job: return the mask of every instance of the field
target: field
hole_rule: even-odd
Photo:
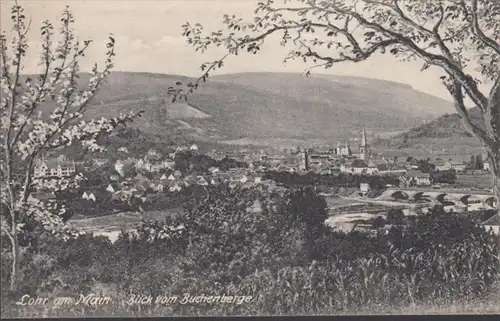
[[[463,174],[459,174],[456,182],[453,187],[463,187],[479,189],[491,189],[492,185],[492,180],[490,175],[489,174],[479,175]]]

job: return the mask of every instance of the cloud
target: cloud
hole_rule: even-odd
[[[167,35],[165,35],[158,41],[154,44],[158,47],[162,47],[166,45],[180,44],[184,44],[185,42],[184,38]]]
[[[117,36],[115,40],[116,40],[116,44],[117,48],[123,49],[127,49],[127,51],[134,51],[147,50],[151,49],[151,46],[147,44],[141,39],[135,38],[137,39],[133,39],[127,36]]]

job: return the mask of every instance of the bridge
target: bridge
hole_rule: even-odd
[[[437,190],[433,189],[413,188],[389,188],[373,200],[396,202],[407,202],[408,206],[411,204],[418,206],[417,204],[430,203],[446,205],[454,205],[467,208],[471,210],[494,208],[498,202],[491,192],[485,191],[468,191],[452,189],[441,189]]]

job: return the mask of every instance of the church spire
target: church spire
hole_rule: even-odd
[[[364,160],[367,160],[369,157],[369,148],[367,140],[365,127],[363,126],[362,136],[361,143],[359,148],[360,154],[360,158]]]
[[[365,127],[363,127],[362,135],[361,146],[363,147],[367,147],[367,143],[366,132]]]

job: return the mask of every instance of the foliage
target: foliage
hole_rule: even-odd
[[[442,83],[453,98],[455,108],[466,130],[477,138],[485,148],[490,162],[494,195],[500,200],[500,111],[500,47],[499,43],[500,25],[498,18],[500,7],[497,0],[453,0],[433,1],[403,0],[397,1],[387,0],[335,1],[313,0],[298,0],[287,2],[282,7],[270,0],[257,3],[253,21],[246,21],[233,15],[224,14],[225,31],[221,30],[205,35],[202,24],[183,24],[183,35],[197,51],[205,52],[209,47],[224,47],[226,54],[217,60],[201,65],[203,73],[196,83],[188,85],[190,93],[196,89],[201,81],[205,82],[213,71],[222,67],[228,57],[246,52],[256,54],[274,36],[280,36],[282,47],[292,47],[284,61],[299,59],[307,63],[306,76],[314,68],[321,67],[328,69],[341,62],[359,62],[370,60],[375,54],[390,55],[400,61],[418,61],[422,63],[422,72],[433,66],[442,72]],[[471,100],[480,113],[480,125],[472,121],[472,113],[464,105],[467,98]],[[484,90],[479,85],[491,83],[489,90]],[[403,144],[407,144],[406,135]]]
[[[377,309],[431,302],[445,304],[481,297],[494,290],[498,281],[498,240],[466,217],[434,214],[413,219],[404,219],[404,224],[392,227],[389,234],[381,232],[375,235],[359,232],[346,234],[327,230],[320,234],[313,246],[307,245],[307,234],[311,229],[322,225],[324,201],[309,189],[300,188],[281,193],[263,194],[256,190],[248,191],[220,188],[212,191],[192,210],[163,222],[145,222],[136,232],[125,232],[114,244],[102,237],[83,236],[64,242],[40,230],[36,242],[27,247],[24,257],[22,291],[34,295],[61,295],[73,292],[89,293],[104,287],[117,301],[128,299],[128,293],[141,293],[155,297],[162,294],[201,293],[254,296],[251,303],[231,306],[214,304],[173,304],[142,309],[117,304],[94,308],[84,307],[84,313],[147,315],[166,313],[170,315],[239,315],[345,313],[363,307]],[[256,201],[261,204],[262,212],[249,213],[246,208]],[[12,315],[22,312],[13,305],[3,305],[2,309]],[[9,265],[2,267],[2,277],[9,274]],[[314,202],[313,210],[306,208],[309,202]],[[310,257],[311,249],[321,255]]]
[[[277,183],[282,184],[288,187],[311,185],[334,187],[359,187],[361,183],[368,183],[371,189],[378,189],[386,187],[387,183],[395,186],[399,185],[399,179],[390,175],[356,175],[341,173],[336,175],[318,174],[313,172],[309,172],[304,174],[293,173],[281,171],[268,171],[265,175],[265,179],[272,179]]]
[[[452,169],[451,170],[437,171],[432,171],[430,172],[431,182],[435,183],[439,183],[454,184],[457,178],[456,171]]]
[[[74,18],[69,8],[65,9],[61,16],[60,40],[56,42],[54,25],[48,21],[44,21],[40,30],[42,48],[40,53],[42,73],[34,79],[21,76],[29,43],[27,37],[29,29],[23,8],[16,3],[11,8],[12,32],[12,41],[8,40],[5,32],[0,35],[1,89],[0,115],[1,119],[0,138],[5,142],[0,159],[1,167],[1,204],[9,209],[2,212],[1,230],[8,238],[12,245],[13,263],[11,290],[17,287],[21,258],[18,236],[27,222],[34,219],[40,221],[42,226],[66,237],[76,234],[64,224],[65,210],[62,206],[38,199],[33,191],[46,190],[58,193],[78,186],[82,179],[81,175],[66,177],[35,177],[34,168],[45,154],[58,153],[78,145],[91,152],[104,150],[96,141],[103,135],[108,135],[118,126],[131,121],[143,112],[135,111],[112,118],[90,119],[83,119],[89,104],[113,67],[113,58],[115,54],[115,39],[110,35],[106,47],[104,68],[100,72],[96,63],[93,68],[88,83],[84,85],[79,81],[80,61],[91,44],[91,40],[78,41],[73,29]]]
[[[402,209],[396,209],[392,208],[388,211],[387,218],[387,224],[394,225],[400,225],[404,223],[404,214]]]

